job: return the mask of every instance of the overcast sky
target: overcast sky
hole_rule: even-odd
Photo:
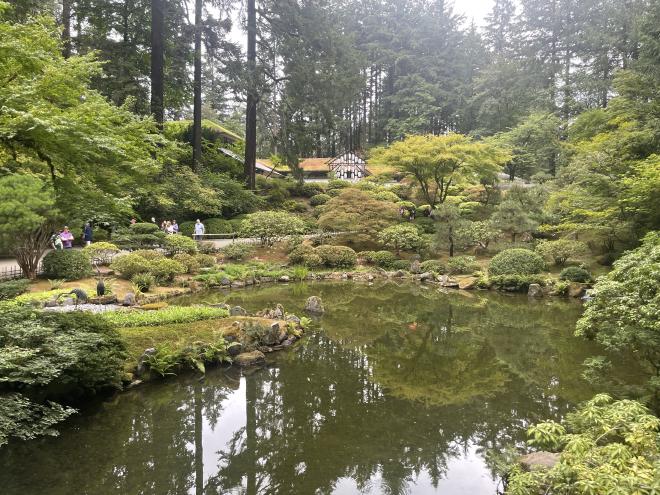
[[[463,14],[466,18],[466,20],[469,24],[473,18],[477,26],[480,26],[484,24],[484,20],[486,16],[492,8],[494,0],[454,0],[454,8],[455,12]]]

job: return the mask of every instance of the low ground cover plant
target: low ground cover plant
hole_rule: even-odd
[[[15,280],[9,280],[0,282],[0,301],[14,298],[24,293],[28,290],[29,286],[29,279],[17,279]]]
[[[447,272],[452,275],[457,274],[470,274],[480,269],[480,267],[476,260],[475,256],[455,256],[449,258],[447,262]]]
[[[255,248],[253,245],[243,242],[235,242],[223,248],[222,248],[221,252],[225,258],[239,261],[244,259],[251,255],[254,252]]]
[[[109,268],[120,273],[123,278],[132,279],[136,274],[149,273],[162,282],[169,282],[177,275],[186,273],[187,267],[178,261],[166,258],[153,251],[136,251],[136,252],[117,257],[113,261]],[[143,257],[149,252],[148,258]]]
[[[176,323],[187,323],[201,320],[219,318],[224,318],[228,316],[228,311],[222,308],[199,306],[191,306],[187,307],[177,306],[170,306],[157,311],[147,311],[135,310],[108,312],[102,314],[101,317],[112,326],[121,328],[145,326],[154,326],[171,324]]]
[[[562,270],[559,276],[560,280],[564,280],[572,282],[587,283],[591,281],[592,277],[590,273],[585,269],[577,266],[569,266]]]

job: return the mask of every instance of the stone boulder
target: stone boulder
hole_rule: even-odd
[[[231,281],[227,277],[223,277],[220,282],[220,285],[224,287],[232,286],[231,285]]]
[[[428,281],[432,281],[434,277],[432,272],[424,272],[424,273],[419,274],[417,278],[421,281],[423,282]]]
[[[322,314],[325,312],[323,304],[321,299],[317,296],[310,296],[306,301],[304,309],[309,313],[318,314]]]
[[[410,267],[410,272],[414,274],[419,274],[421,271],[421,264],[419,260],[417,259],[413,260]]]
[[[261,364],[265,361],[265,357],[264,353],[258,350],[256,350],[249,352],[244,352],[239,354],[234,358],[233,362],[239,366],[244,367]]]
[[[247,311],[243,308],[240,306],[233,306],[229,311],[230,316],[247,316]]]
[[[122,303],[123,306],[132,306],[136,305],[136,297],[134,293],[132,292],[127,292],[124,297]]]
[[[300,319],[300,318],[293,314],[291,314],[286,316],[285,320],[288,322],[290,321],[296,323],[294,324],[299,324],[301,320]]]
[[[530,297],[541,297],[543,296],[543,292],[542,288],[539,284],[533,283],[529,286],[528,290],[528,294],[526,294]]]
[[[560,454],[543,451],[539,451],[524,455],[518,461],[522,468],[526,471],[532,471],[547,470],[552,468],[559,462]]]
[[[568,291],[568,296],[575,298],[580,298],[586,293],[587,285],[576,282],[572,282],[569,286]]]
[[[458,288],[462,290],[472,290],[476,288],[477,283],[478,279],[475,277],[468,277],[470,278],[465,278],[460,280],[459,283]]]
[[[138,377],[142,376],[146,370],[146,363],[150,357],[156,354],[156,349],[152,347],[153,348],[147,348],[143,353],[138,360],[138,362],[135,373],[135,376]]]
[[[392,273],[392,277],[397,278],[403,278],[407,276],[407,273],[403,270],[398,270]]]
[[[239,280],[235,280],[231,282],[231,287],[234,288],[242,288],[246,285],[244,281]]]
[[[288,282],[290,281],[290,277],[286,275],[282,275],[284,276],[280,276],[278,279],[279,282]]]

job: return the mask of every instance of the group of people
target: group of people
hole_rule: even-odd
[[[161,224],[161,230],[167,233],[168,234],[178,234],[179,232],[179,226],[176,220],[168,221],[170,220],[164,220]]]
[[[415,210],[413,209],[408,209],[403,206],[399,208],[399,216],[405,218],[407,218],[411,222],[415,220],[416,214]]]
[[[64,226],[62,229],[52,234],[50,240],[51,247],[56,250],[72,249],[75,238],[68,226]],[[93,230],[90,222],[86,222],[82,229],[82,238],[86,246],[87,245],[91,245],[93,238]]]

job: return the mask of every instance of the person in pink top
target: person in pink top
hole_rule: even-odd
[[[73,247],[73,243],[74,237],[67,226],[65,226],[63,230],[60,234],[60,237],[62,241],[64,249],[70,249]]]

